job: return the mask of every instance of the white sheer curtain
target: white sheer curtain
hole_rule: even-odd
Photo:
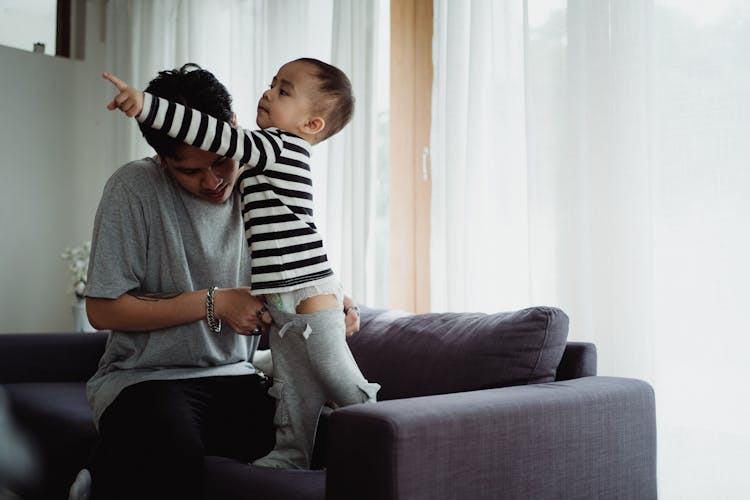
[[[161,70],[176,68],[188,62],[196,63],[214,73],[227,87],[234,99],[234,108],[242,124],[254,121],[257,99],[271,75],[266,54],[266,2],[239,0],[220,0],[209,2],[182,0],[107,0],[106,7],[105,50],[107,67],[102,69],[115,73],[132,85],[143,89]],[[107,135],[111,142],[108,146],[113,168],[133,159],[153,154],[134,123],[114,115],[105,122],[111,130]]]
[[[355,112],[352,123],[335,136],[329,148],[329,163],[326,199],[327,245],[330,259],[336,263],[345,289],[356,297],[360,297],[369,304],[373,304],[372,286],[368,286],[368,281],[378,278],[365,272],[367,260],[372,258],[374,242],[374,199],[376,152],[376,116],[374,84],[377,80],[377,70],[375,46],[378,18],[376,1],[334,0],[334,27],[332,60],[351,78],[356,99]]]
[[[750,75],[746,52],[750,44],[750,8],[741,1],[695,2],[672,0],[551,0],[458,2],[435,0],[433,112],[432,301],[434,309],[497,311],[538,304],[558,305],[571,316],[570,338],[597,343],[600,374],[644,378],[655,386],[658,412],[660,499],[744,498],[750,488],[746,467],[750,457],[750,404],[743,378],[750,342],[743,312],[750,299],[750,239],[746,219],[750,211],[749,141]]]
[[[364,260],[372,241],[366,230],[370,225],[373,135],[372,88],[376,64],[373,48],[376,32],[376,0],[352,2],[340,0],[216,0],[209,2],[198,0],[107,0],[106,45],[107,70],[142,88],[161,70],[174,68],[191,61],[213,72],[232,94],[239,124],[253,126],[258,98],[282,63],[301,57],[315,57],[340,67],[352,80],[357,103],[355,118],[340,134],[314,148],[312,163],[315,191],[316,220],[326,241],[330,259],[348,294],[363,302],[368,301]],[[114,168],[130,160],[153,154],[133,122],[114,115],[105,122],[109,128],[107,148]]]
[[[435,2],[433,56],[434,62],[431,153],[433,176],[432,194],[431,301],[433,310],[489,310],[517,308],[528,302],[528,226],[526,218],[526,162],[524,106],[523,11],[519,2],[446,2]],[[496,283],[492,290],[481,287],[482,283]]]

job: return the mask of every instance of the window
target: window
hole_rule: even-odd
[[[82,59],[85,29],[85,10],[86,0],[0,0],[0,44],[16,48],[45,54]]]

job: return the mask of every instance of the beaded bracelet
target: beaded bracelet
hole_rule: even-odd
[[[218,288],[217,286],[213,286],[208,288],[206,300],[206,321],[210,330],[215,333],[219,333],[222,327],[222,323],[221,319],[217,319],[214,314],[214,293]]]

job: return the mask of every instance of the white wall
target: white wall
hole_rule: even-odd
[[[100,28],[101,12],[97,2],[88,1],[86,58],[82,61],[53,57],[0,46],[0,202],[0,333],[72,330],[71,303],[66,265],[59,255],[65,247],[77,245],[85,239],[90,239],[94,215],[104,183],[115,167],[105,160],[103,122],[107,119],[106,102],[109,90],[99,76],[104,67]]]

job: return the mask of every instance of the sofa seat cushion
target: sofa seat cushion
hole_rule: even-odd
[[[204,497],[214,500],[246,498],[285,500],[324,500],[326,475],[325,470],[300,470],[274,469],[246,464],[237,460],[223,457],[208,456],[205,462],[205,492]]]
[[[28,494],[28,498],[65,498],[69,487],[79,470],[86,465],[97,437],[97,433],[92,420],[91,411],[86,399],[85,382],[23,382],[3,385],[10,402],[10,407],[18,425],[33,439],[32,444],[36,449],[41,461],[37,484],[38,491]]]
[[[351,350],[363,373],[370,381],[381,384],[378,400],[385,400],[547,382],[553,382],[565,348],[568,331],[568,317],[562,310],[551,307],[534,307],[516,311],[490,314],[480,313],[440,313],[418,314],[363,308],[360,331],[348,339]]]

